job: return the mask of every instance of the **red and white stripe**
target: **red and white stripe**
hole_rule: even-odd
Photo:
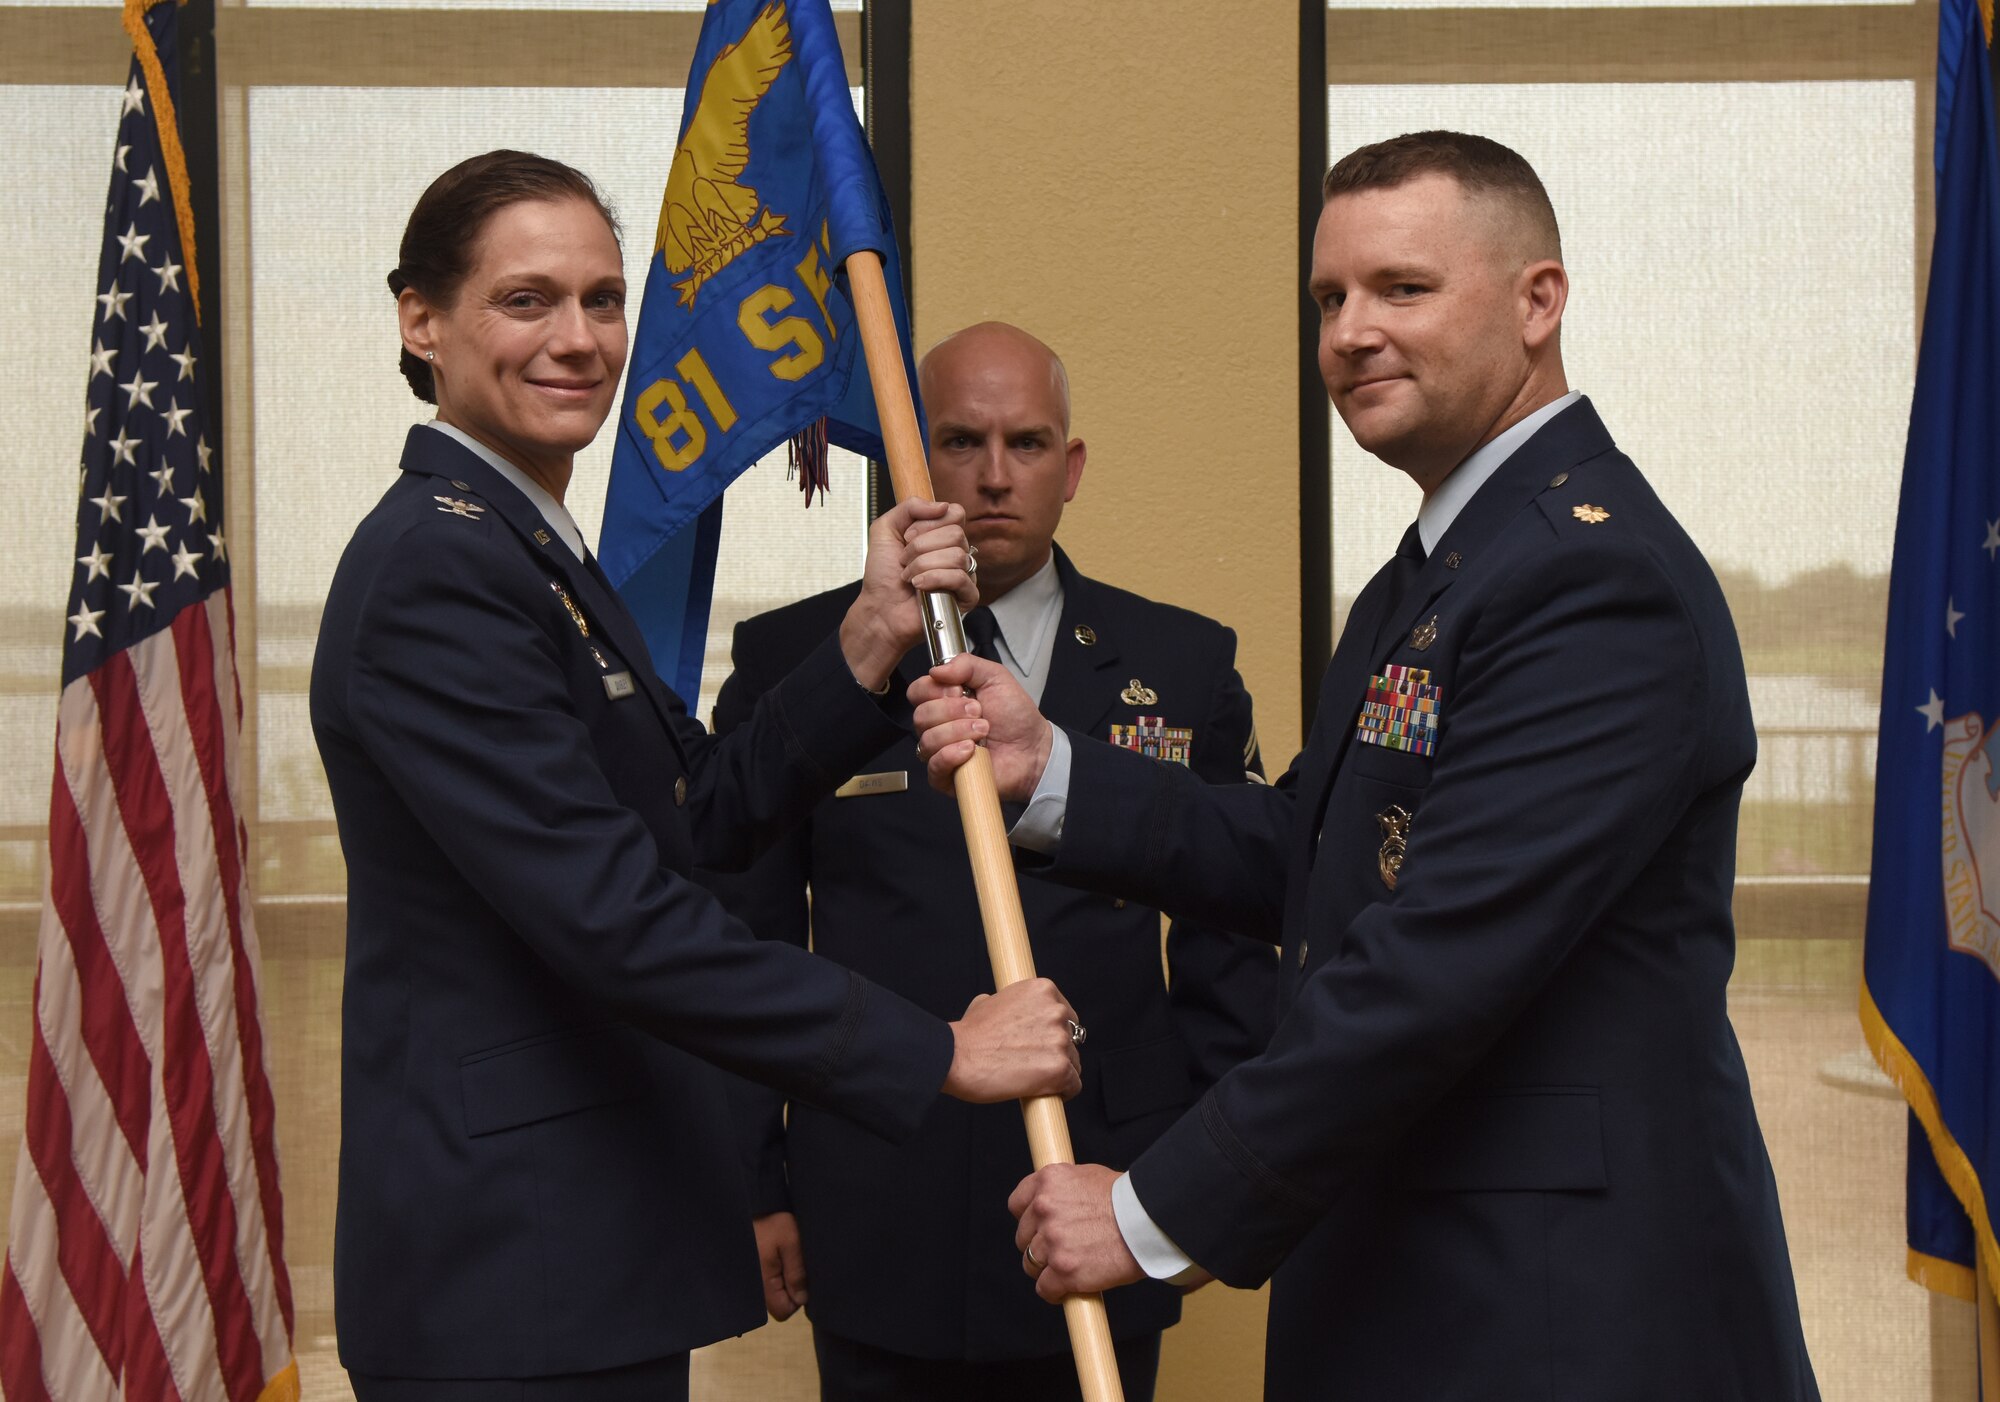
[[[282,1252],[282,1205],[257,983],[257,946],[247,894],[247,834],[233,799],[240,712],[227,589],[65,687],[60,703],[28,1101],[0,1299],[0,1393],[13,1402],[129,1399],[240,1402],[298,1396],[291,1352],[293,1308]]]

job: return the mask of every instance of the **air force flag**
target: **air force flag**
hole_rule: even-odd
[[[1909,1101],[1913,1115],[1907,1201],[1911,1276],[1928,1286],[1972,1298],[1976,1251],[1996,1281],[2000,1270],[1987,1194],[2000,1174],[2000,754],[1991,743],[2000,725],[2000,172],[1988,35],[1975,0],[1942,0],[1940,45],[1937,226],[1895,544],[1883,682],[1873,854],[1861,1013],[1870,1048]]]

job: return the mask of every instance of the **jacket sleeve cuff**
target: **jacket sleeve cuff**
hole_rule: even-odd
[[[776,1213],[793,1211],[787,1178],[782,1166],[775,1169],[758,1172],[750,1186],[751,1213],[756,1218]]]
[[[891,716],[894,695],[878,698],[867,692],[854,677],[841,652],[837,635],[831,634],[777,685],[774,697],[789,745],[831,785],[841,783],[859,766],[907,733]]]
[[[1232,1288],[1254,1288],[1267,1281],[1302,1236],[1321,1218],[1322,1208],[1307,1201],[1250,1153],[1228,1126],[1211,1091],[1173,1125],[1133,1165],[1128,1175],[1154,1224],[1182,1251]]]
[[[1156,1224],[1139,1201],[1128,1174],[1120,1174],[1114,1181],[1111,1196],[1113,1211],[1120,1233],[1135,1260],[1151,1279],[1173,1282],[1198,1270],[1198,1266]]]
[[[896,1144],[910,1137],[935,1102],[950,1070],[955,1044],[950,1026],[892,991],[852,973],[840,1042],[815,1079],[816,1091],[798,1097],[842,1115]]]

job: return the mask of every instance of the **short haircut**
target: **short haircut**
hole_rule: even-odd
[[[472,269],[477,242],[495,213],[516,203],[578,200],[596,209],[617,239],[620,231],[615,215],[587,175],[557,160],[502,148],[469,158],[438,176],[422,194],[410,216],[400,245],[398,266],[386,277],[391,292],[398,297],[411,287],[432,304],[445,309],[455,304],[462,282]],[[400,353],[400,368],[418,399],[436,404],[432,367],[405,348]]]
[[[1500,201],[1522,219],[1537,245],[1534,256],[1561,259],[1560,234],[1553,208],[1543,184],[1530,164],[1517,152],[1487,137],[1450,131],[1412,132],[1356,149],[1329,169],[1322,186],[1324,199],[1367,190],[1395,188],[1426,174],[1439,174],[1453,178],[1468,194]]]

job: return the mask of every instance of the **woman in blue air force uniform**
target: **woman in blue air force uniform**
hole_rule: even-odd
[[[978,1001],[950,1025],[825,960],[751,936],[687,876],[692,866],[738,867],[898,732],[876,695],[921,630],[912,589],[947,589],[974,603],[959,507],[900,506],[873,528],[863,593],[840,625],[726,742],[711,739],[656,676],[643,641],[561,504],[574,457],[605,421],[625,358],[624,288],[615,225],[586,176],[556,162],[504,150],[463,162],[432,183],[411,215],[395,274],[405,374],[438,419],[410,430],[398,479],[358,528],[330,585],[314,667],[310,706],[350,873],[335,1280],[340,1353],[362,1400],[685,1397],[688,1349],[757,1326],[763,1315],[746,1193],[730,1153],[718,1065],[897,1137],[911,1132],[938,1091],[981,1102],[1078,1088],[1069,1007],[1045,980]]]

